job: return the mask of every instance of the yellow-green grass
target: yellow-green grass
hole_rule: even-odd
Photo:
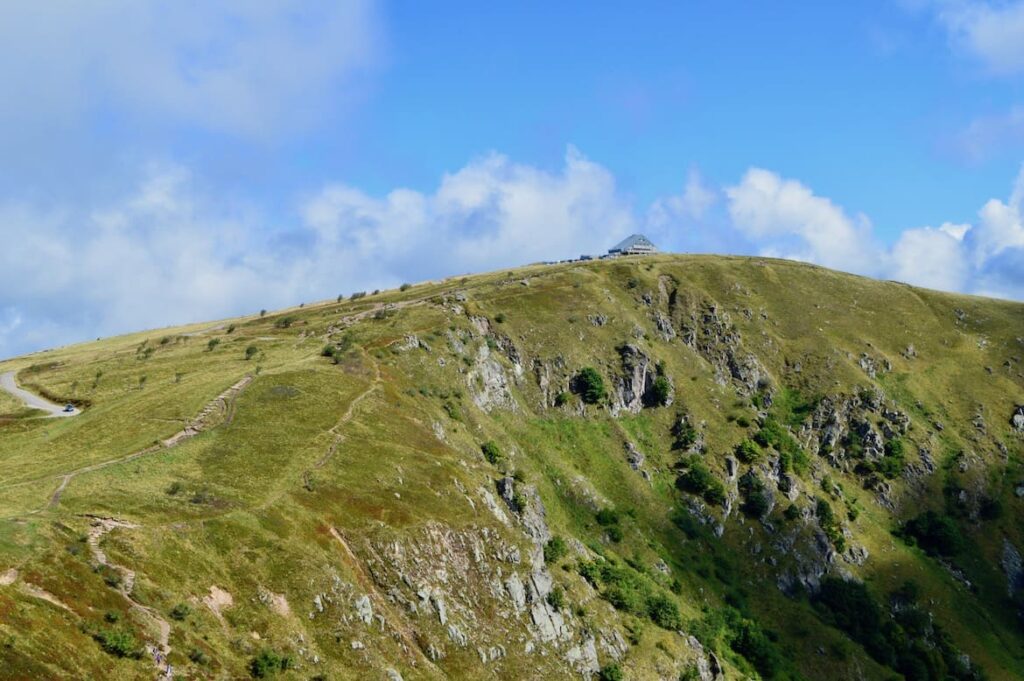
[[[19,370],[22,383],[86,406],[72,419],[20,419],[0,424],[0,571],[17,566],[20,582],[0,589],[1,661],[9,676],[151,678],[151,663],[113,659],[83,632],[117,609],[142,640],[147,630],[97,572],[81,540],[93,515],[116,516],[140,527],[114,530],[100,541],[111,561],[137,571],[135,598],[167,615],[178,602],[191,604],[185,621],[171,620],[172,662],[186,674],[240,677],[261,647],[306,654],[300,674],[359,679],[390,665],[410,678],[473,677],[487,673],[474,648],[454,649],[435,617],[391,614],[449,652],[436,666],[410,658],[394,635],[337,624],[340,610],[311,618],[313,598],[340,581],[358,586],[367,574],[388,574],[379,547],[422,540],[423,533],[440,526],[457,536],[487,527],[528,555],[529,542],[485,509],[478,488],[494,491],[494,479],[511,471],[540,490],[552,532],[595,546],[609,557],[633,561],[666,588],[678,580],[678,606],[687,621],[739,594],[806,678],[839,678],[858,668],[869,678],[889,678],[860,648],[817,619],[807,601],[786,599],[775,586],[777,571],[751,553],[752,541],[767,549],[773,537],[755,521],[728,520],[722,539],[690,539],[671,521],[683,502],[674,486],[679,453],[671,450],[671,427],[681,412],[705,428],[708,465],[724,478],[724,457],[753,432],[756,408],[732,386],[716,383],[714,368],[690,346],[658,338],[651,309],[667,310],[659,288],[677,289],[678,322],[713,301],[775,381],[809,398],[879,387],[913,420],[908,458],[927,445],[936,461],[967,448],[984,463],[964,474],[998,489],[1006,507],[1003,519],[968,532],[978,558],[963,565],[981,590],[976,597],[962,589],[944,568],[890,534],[902,517],[926,506],[942,508],[942,471],[895,516],[856,480],[813,458],[798,505],[812,504],[825,474],[840,484],[862,513],[846,525],[871,556],[865,567],[843,566],[883,594],[910,578],[917,582],[944,629],[995,679],[1020,677],[1024,647],[1007,608],[997,565],[1004,536],[1022,546],[1021,503],[1011,488],[1020,471],[1021,443],[1008,429],[1009,408],[1024,401],[1024,381],[1011,357],[1024,354],[1024,310],[1020,304],[930,292],[783,261],[742,258],[657,256],[652,258],[526,268],[421,285],[351,301],[318,303],[269,314],[108,339],[3,362],[0,371]],[[530,360],[596,367],[609,379],[620,371],[617,345],[633,341],[664,365],[675,386],[675,405],[614,418],[598,407],[556,409],[543,406]],[[678,635],[610,609],[564,560],[552,573],[580,614],[575,627],[634,629],[636,643],[622,663],[630,678],[652,678],[693,655]],[[464,336],[471,359],[483,343],[467,316],[487,316],[496,335],[509,337],[525,360],[524,374],[512,383],[519,409],[485,412],[474,407],[467,363],[445,340],[449,329]],[[498,675],[516,679],[558,674],[557,658],[530,657],[503,638],[518,630],[482,595],[474,633],[479,645],[509,644]],[[212,428],[176,446],[117,462],[179,431],[218,395],[245,376],[255,377]],[[590,496],[625,513],[623,542],[608,542]],[[233,594],[222,623],[200,600],[213,585]],[[69,605],[74,616],[16,589],[27,579]],[[627,439],[644,451],[650,483],[628,467],[624,454]],[[338,365],[319,353],[347,332],[353,348]],[[893,367],[872,380],[856,364],[862,352]],[[478,447],[491,439],[507,456],[498,467],[485,462]],[[63,475],[107,461],[110,465],[72,476],[56,505],[50,501]],[[483,576],[470,569],[464,587],[473,594],[490,593]],[[458,289],[467,296],[461,316],[440,299]],[[282,615],[265,603],[267,593],[284,595],[292,615]],[[417,334],[431,350],[397,350],[407,334]],[[723,659],[734,677],[747,663],[727,650]],[[981,436],[970,423],[981,406],[989,431]],[[206,651],[207,667],[187,659],[192,649]],[[370,312],[342,332],[342,319]],[[355,563],[330,530],[347,538]],[[844,655],[818,655],[818,648],[845,650]],[[916,495],[897,479],[895,494]],[[601,327],[590,322],[590,314],[608,317]],[[663,559],[671,574],[653,569]],[[901,355],[912,344],[917,357]]]

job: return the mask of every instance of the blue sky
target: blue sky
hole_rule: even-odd
[[[667,250],[778,255],[936,288],[1024,299],[1024,1],[901,0],[849,3],[546,3],[194,2],[162,0],[55,1],[48,3],[10,2],[0,9],[0,350],[2,356],[125,331],[237,314],[356,290],[603,250],[630,231],[645,231]]]

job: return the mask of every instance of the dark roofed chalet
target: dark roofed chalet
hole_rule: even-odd
[[[658,252],[657,248],[651,241],[641,234],[635,234],[628,237],[609,250],[609,255],[643,255],[654,254]]]

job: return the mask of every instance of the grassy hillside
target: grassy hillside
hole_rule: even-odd
[[[784,261],[704,256],[659,256],[535,267],[425,284],[240,319],[103,340],[0,363],[27,388],[85,409],[73,419],[41,419],[0,395],[0,678],[152,678],[169,664],[180,678],[409,679],[467,678],[788,679],[1014,679],[1024,677],[1020,551],[1024,550],[1024,436],[1010,420],[1024,400],[1024,305],[937,293]]]

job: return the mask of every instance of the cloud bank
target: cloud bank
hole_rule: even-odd
[[[443,177],[431,193],[398,188],[379,197],[339,182],[313,190],[296,205],[291,220],[281,227],[257,205],[203,192],[201,184],[182,166],[147,167],[137,187],[107,205],[48,207],[9,202],[0,206],[0,356],[121,332],[217,318],[413,281],[601,252],[630,232],[646,231],[666,250],[734,252],[795,258],[843,270],[936,288],[1024,299],[1024,171],[1008,199],[987,201],[972,224],[907,228],[889,247],[879,242],[866,215],[854,214],[800,182],[765,169],[751,168],[733,185],[712,188],[693,170],[678,195],[658,198],[648,207],[638,207],[617,185],[613,172],[570,148],[560,169],[547,170],[514,162],[501,154],[486,155]]]

